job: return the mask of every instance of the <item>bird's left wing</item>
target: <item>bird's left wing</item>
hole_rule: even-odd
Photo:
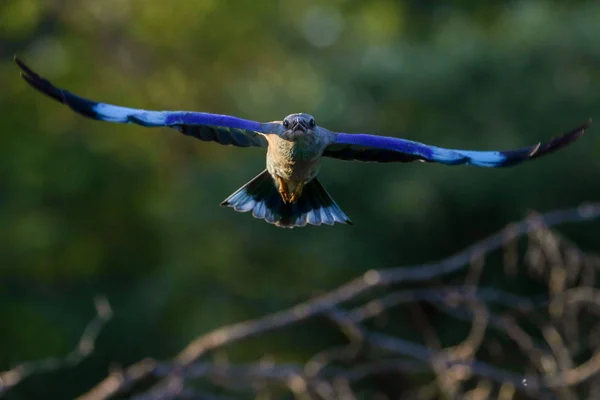
[[[590,125],[591,119],[582,125],[570,131],[547,142],[515,150],[501,151],[474,151],[442,148],[399,138],[362,134],[334,133],[335,138],[325,150],[323,156],[346,160],[354,160],[368,162],[408,162],[415,161],[436,162],[449,165],[469,164],[484,167],[501,167],[513,165],[548,154],[569,144],[579,138]]]
[[[93,101],[76,95],[66,90],[57,87],[33,71],[19,58],[15,57],[15,61],[22,70],[21,75],[29,85],[50,97],[66,105],[76,112],[86,117],[98,120],[119,123],[132,123],[147,127],[171,127],[186,135],[205,141],[213,141],[224,145],[267,147],[267,141],[261,133],[268,124],[264,124],[231,116],[199,112],[177,111],[151,111],[124,107]]]

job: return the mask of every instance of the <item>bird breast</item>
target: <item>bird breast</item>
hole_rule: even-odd
[[[276,135],[274,135],[268,138],[269,145],[267,153],[267,167],[269,171],[285,179],[290,179],[302,181],[312,179],[316,174],[318,167],[318,161],[322,153],[325,145],[319,136],[313,132],[307,133],[296,136],[294,140],[286,140]]]

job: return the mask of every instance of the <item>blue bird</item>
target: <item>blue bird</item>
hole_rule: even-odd
[[[567,133],[546,142],[515,150],[503,151],[473,151],[442,148],[399,138],[362,134],[337,133],[318,126],[311,115],[302,113],[292,114],[279,121],[263,123],[230,116],[199,112],[177,111],[149,111],[118,106],[89,100],[57,87],[31,70],[19,58],[15,57],[24,80],[35,89],[64,104],[83,116],[98,120],[120,123],[130,123],[148,127],[171,127],[186,135],[202,140],[241,147],[262,147],[267,149],[266,160],[266,169],[223,201],[221,205],[230,207],[239,212],[251,212],[254,217],[275,225],[288,228],[335,223],[352,224],[350,220],[335,202],[317,179],[321,157],[368,162],[434,162],[450,165],[468,164],[483,167],[501,167],[510,166],[548,154],[569,144],[579,138],[590,125],[591,120]]]

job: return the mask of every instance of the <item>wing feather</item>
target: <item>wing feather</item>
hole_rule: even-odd
[[[57,101],[66,105],[79,114],[92,119],[117,123],[130,123],[148,127],[171,127],[186,135],[205,141],[211,141],[226,145],[232,145],[242,147],[267,147],[267,142],[263,135],[263,124],[258,122],[225,115],[198,112],[182,111],[152,111],[125,107],[93,101],[74,94],[64,89],[59,88],[33,71],[19,58],[15,56],[15,61],[22,71],[21,76],[32,87]]]
[[[346,160],[354,160],[366,162],[409,162],[414,161],[435,162],[450,165],[468,164],[483,167],[502,167],[514,165],[524,161],[537,158],[555,151],[568,145],[582,136],[591,123],[591,119],[578,127],[545,143],[538,143],[532,146],[514,150],[502,151],[475,151],[443,148],[399,138],[362,134],[335,133],[335,141],[324,150],[323,156]]]

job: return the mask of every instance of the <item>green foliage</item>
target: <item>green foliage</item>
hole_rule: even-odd
[[[574,127],[591,116],[600,122],[600,5],[596,2],[516,1],[504,3],[454,1],[438,7],[437,2],[347,1],[234,2],[173,0],[81,1],[8,0],[0,4],[0,132],[0,309],[3,315],[0,333],[0,371],[22,360],[67,353],[93,312],[92,299],[96,293],[106,293],[117,315],[99,342],[96,356],[84,366],[80,383],[69,385],[57,378],[25,391],[30,396],[52,393],[52,398],[70,398],[104,377],[110,363],[127,364],[147,356],[169,357],[196,336],[218,326],[264,314],[333,287],[369,269],[431,261],[447,255],[533,209],[543,211],[599,198],[600,149],[596,125],[580,142],[552,156],[511,169],[496,170],[421,164],[381,165],[325,161],[321,181],[356,225],[282,230],[219,206],[219,202],[265,167],[261,150],[228,148],[184,137],[173,130],[114,125],[86,120],[31,90],[19,77],[11,59],[13,51],[58,85],[96,100],[149,109],[187,109],[228,114],[264,121],[280,119],[291,112],[311,112],[319,123],[332,130],[396,135],[440,146],[479,149],[509,148],[532,144]],[[303,351],[281,338],[281,358],[301,358]],[[597,237],[580,232],[586,246],[599,248]],[[240,347],[240,356],[261,354],[252,346]],[[315,340],[325,340],[314,330]]]

